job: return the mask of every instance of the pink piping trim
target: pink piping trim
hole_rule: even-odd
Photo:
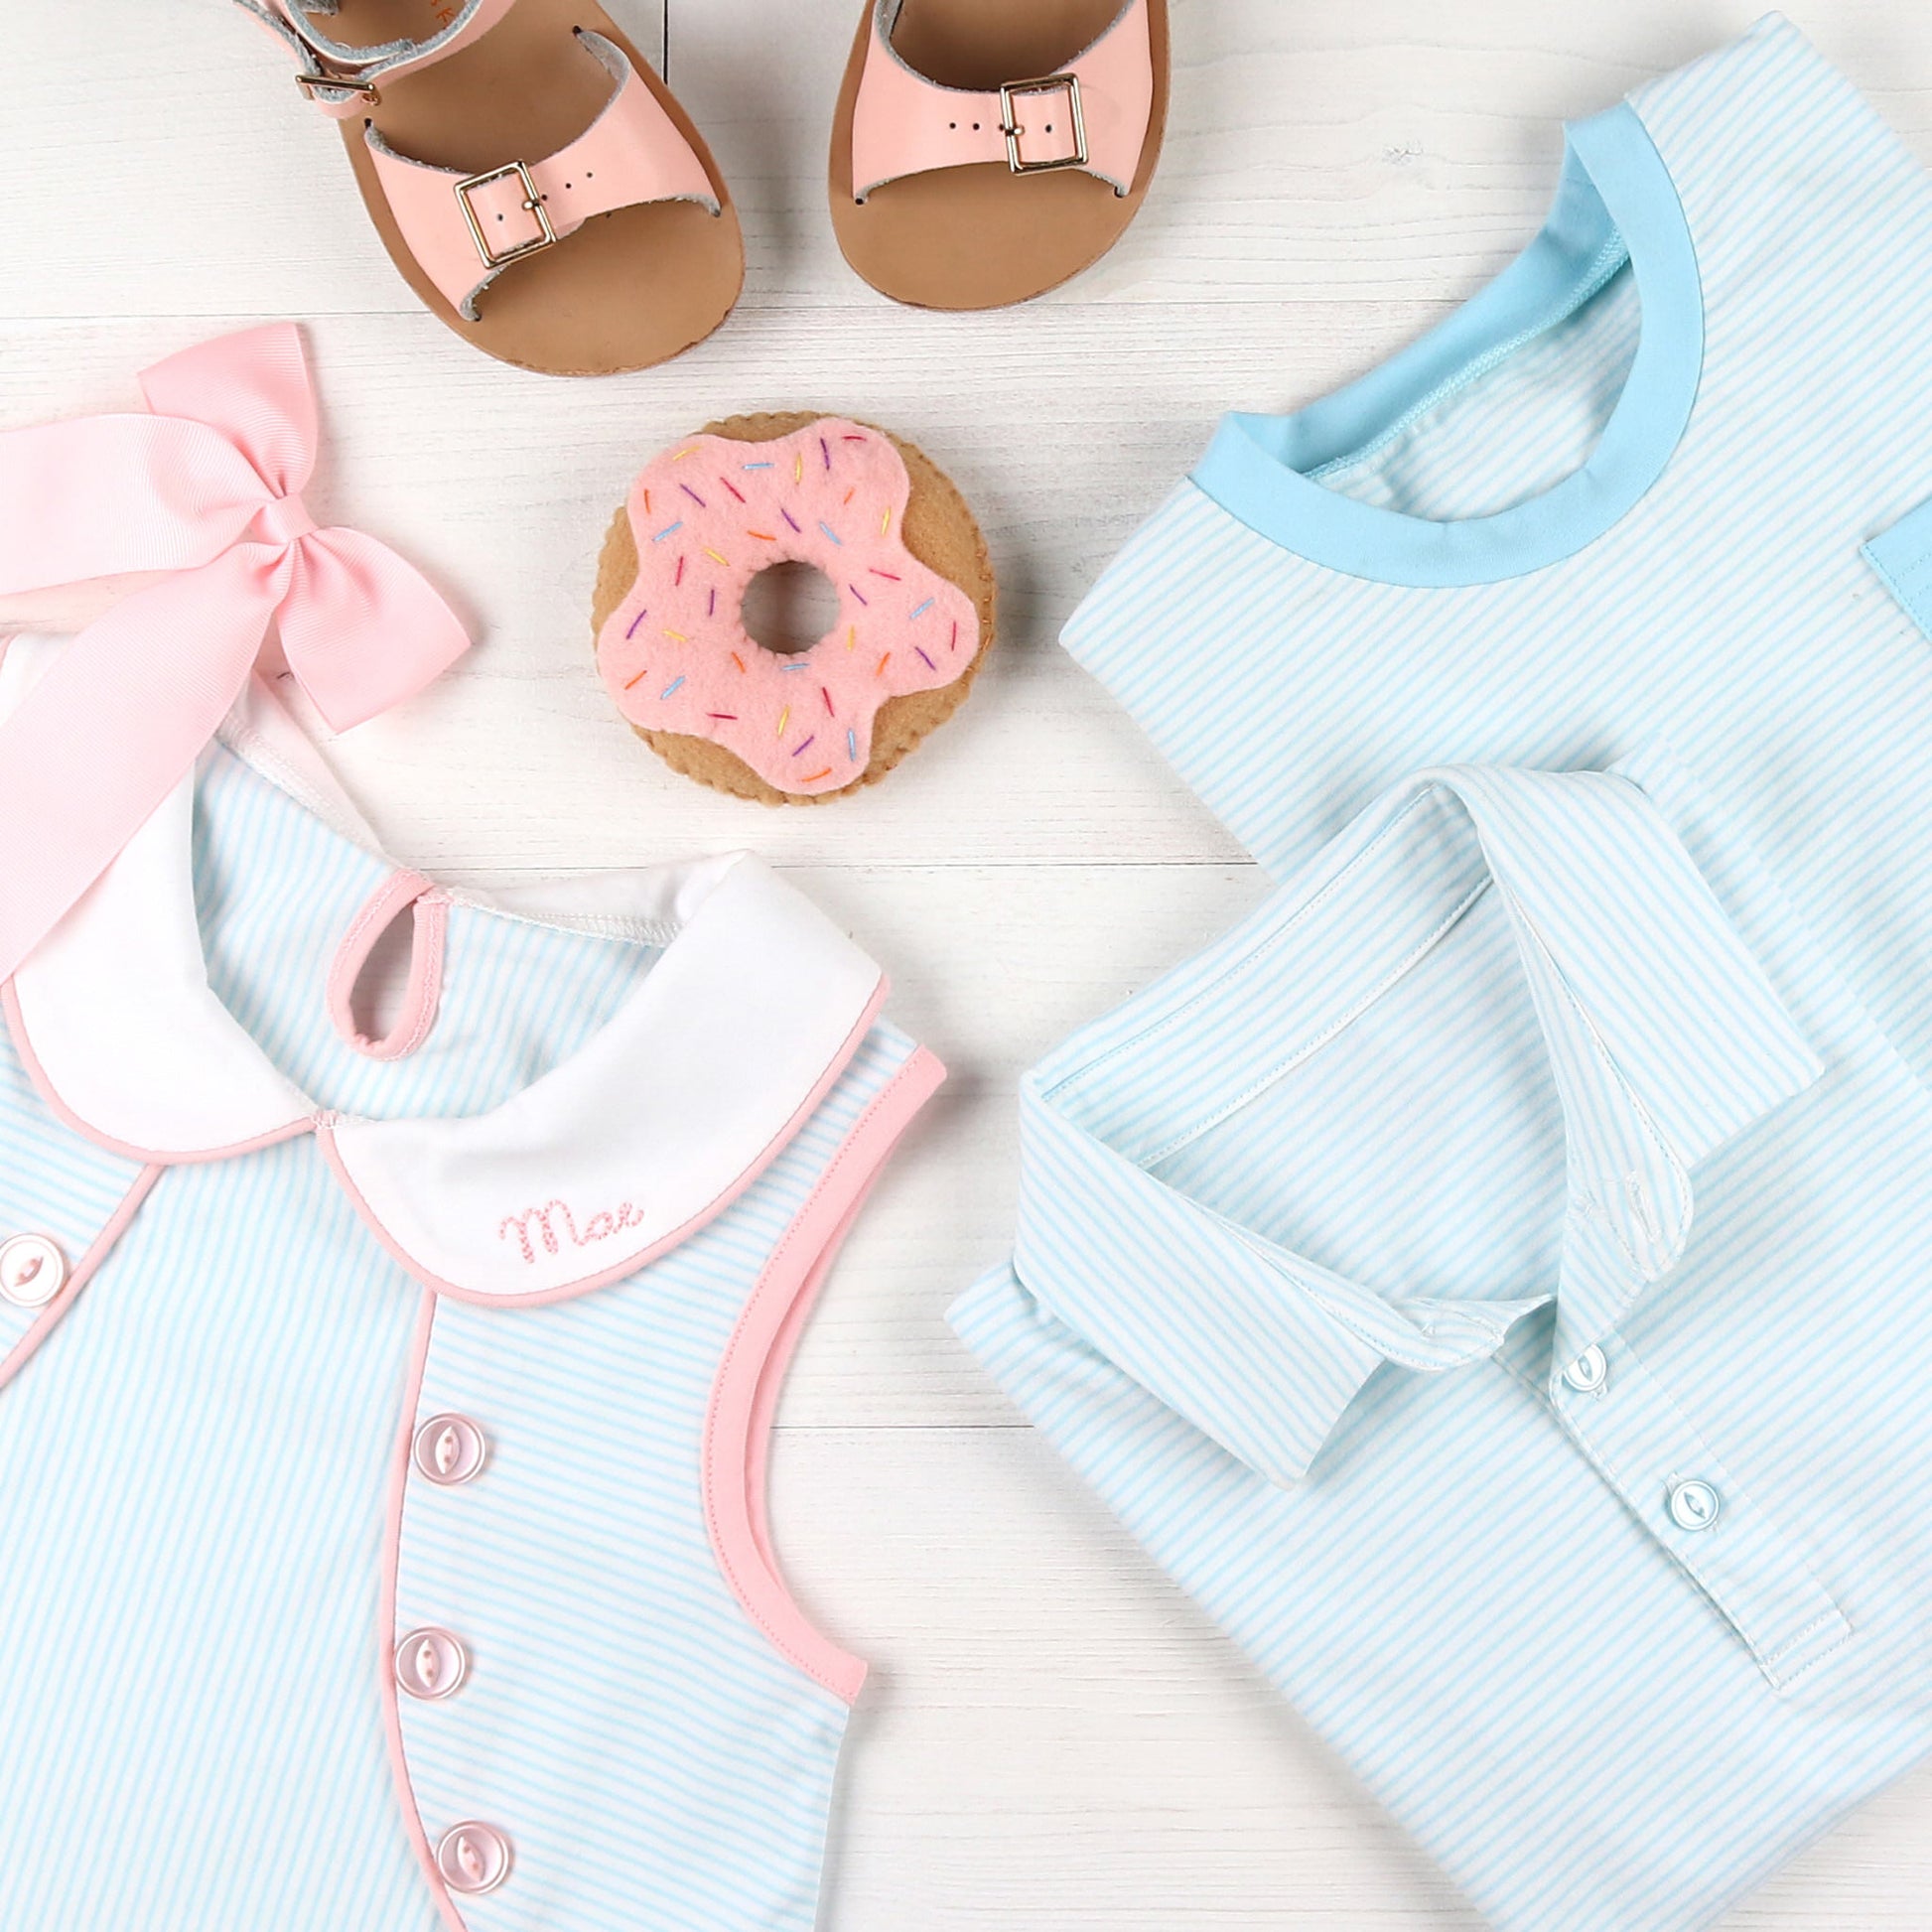
[[[326,984],[326,1001],[338,1034],[352,1049],[376,1060],[395,1060],[416,1052],[428,1035],[436,1019],[442,983],[449,900],[433,882],[417,872],[397,871],[377,889],[351,921],[332,962]],[[390,1031],[377,1038],[363,1034],[352,1017],[354,987],[377,941],[405,907],[412,911],[414,929],[409,971],[402,1007]]]
[[[740,1314],[714,1380],[703,1436],[701,1491],[715,1557],[738,1602],[780,1654],[849,1705],[856,1700],[866,1679],[867,1664],[830,1641],[809,1621],[784,1583],[772,1554],[763,1495],[768,1434],[785,1368],[834,1256],[897,1141],[945,1076],[936,1056],[919,1047],[855,1124],[780,1239]]]
[[[143,1164],[164,1167],[213,1162],[265,1149],[315,1129],[314,1116],[304,1116],[267,1133],[230,1145],[201,1150],[156,1150],[139,1148],[101,1132],[70,1109],[56,1090],[33,1050],[13,980],[0,984],[0,1003],[13,1043],[34,1088],[50,1110],[64,1125],[104,1150]]]
[[[333,1128],[325,1122],[317,1126],[318,1144],[349,1201],[385,1251],[415,1280],[444,1296],[475,1306],[498,1308],[534,1307],[560,1302],[627,1278],[688,1239],[744,1193],[816,1110],[874,1025],[891,989],[883,975],[866,1009],[802,1104],[779,1131],[728,1186],[680,1226],[613,1266],[553,1289],[504,1294],[464,1288],[426,1271],[420,1262],[394,1239],[355,1183],[338,1148]]]
[[[394,1661],[401,1532],[413,1439],[435,1316],[436,1296],[425,1292],[412,1344],[402,1404],[399,1438],[393,1456],[386,1500],[377,1632],[377,1668],[390,1766],[405,1829],[426,1876],[437,1908],[450,1932],[470,1931],[441,1877],[416,1799],[402,1732]]]
[[[4,1388],[41,1346],[113,1248],[164,1171],[158,1164],[144,1168],[54,1300],[39,1314],[0,1363],[0,1388]]]

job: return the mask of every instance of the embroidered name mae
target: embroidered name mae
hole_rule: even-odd
[[[570,1204],[553,1198],[541,1206],[503,1217],[498,1229],[498,1240],[516,1239],[520,1244],[521,1255],[526,1264],[536,1264],[538,1245],[552,1257],[562,1252],[565,1242],[579,1248],[596,1245],[626,1229],[644,1226],[646,1220],[642,1210],[629,1200],[621,1201],[616,1209],[596,1211],[580,1228]]]

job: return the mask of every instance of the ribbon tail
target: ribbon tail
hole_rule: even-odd
[[[113,575],[198,569],[234,543],[269,498],[267,489],[234,444],[208,425],[166,416],[107,415],[0,432],[0,593],[38,591]]]
[[[246,549],[228,552],[199,570],[167,578],[117,606],[74,638],[0,730],[0,981],[9,978],[83,895],[193,766],[247,681],[281,589],[280,574]]]

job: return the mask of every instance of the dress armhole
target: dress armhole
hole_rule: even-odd
[[[738,1318],[713,1385],[703,1441],[703,1502],[714,1553],[731,1591],[754,1623],[785,1658],[846,1703],[855,1701],[866,1677],[866,1663],[837,1646],[810,1622],[782,1579],[769,1536],[765,1496],[769,1436],[786,1370],[824,1279],[897,1141],[945,1075],[939,1060],[920,1047],[860,1116],[777,1244]]]

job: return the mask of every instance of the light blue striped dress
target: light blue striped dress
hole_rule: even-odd
[[[1064,637],[1283,886],[1241,928],[1058,1050],[1025,1082],[1022,1219],[1015,1258],[954,1308],[962,1336],[1165,1566],[1208,1607],[1495,1924],[1515,1932],[1663,1932],[1703,1925],[1932,1744],[1932,190],[1897,140],[1786,23],[1777,21],[1570,131],[1565,176],[1544,233],[1494,285],[1392,364],[1289,417],[1230,416],[1196,470],[1100,578]]]
[[[780,1586],[762,1507],[763,1437],[790,1341],[863,1188],[937,1069],[876,1013],[877,968],[756,862],[696,867],[674,891],[682,925],[626,915],[665,883],[566,884],[557,919],[532,916],[524,895],[448,906],[439,1010],[419,1049],[385,1062],[349,1045],[324,1008],[332,953],[392,869],[221,750],[81,908],[98,925],[115,894],[152,926],[146,944],[103,947],[63,927],[60,978],[16,976],[1,1056],[0,1428],[0,1924],[10,1932],[809,1932],[838,1744],[863,1668],[810,1628]],[[679,1080],[688,1043],[768,1031],[757,1012],[696,1011],[733,960],[716,951],[715,903],[771,919],[750,970],[768,1013],[839,1043],[756,1128],[745,1174],[666,1240],[650,1239],[679,1149],[638,1145],[631,1214],[576,1194],[551,1156],[595,1164]],[[77,974],[99,989],[98,1031],[156,1001],[192,1035],[216,998],[235,1052],[202,1059],[196,1108],[283,1083],[310,1112],[239,1150],[130,1147],[101,1108],[171,1103],[142,1085],[166,1058],[103,1066],[58,1006]],[[388,1138],[427,1153],[439,1188],[495,1202],[432,1269],[406,1251],[429,1236],[376,1210]],[[630,1101],[575,1124],[542,1111],[588,1067]],[[676,1120],[679,1143],[702,1144],[736,1103],[725,1064]],[[682,990],[640,1033],[660,982]],[[519,1298],[520,1270],[555,1292]]]

